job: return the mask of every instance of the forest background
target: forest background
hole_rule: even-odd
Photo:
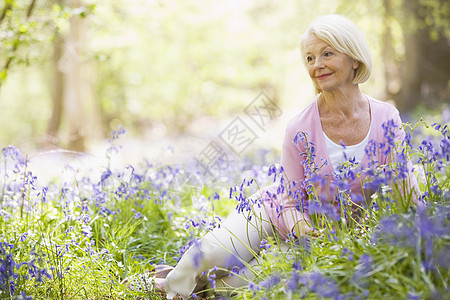
[[[337,193],[341,215],[313,201],[307,202],[313,225],[322,234],[292,240],[289,251],[280,250],[278,237],[262,241],[261,262],[250,271],[258,277],[241,289],[233,289],[234,299],[292,299],[296,297],[354,299],[444,299],[448,292],[449,244],[450,139],[447,126],[450,122],[450,45],[449,2],[444,0],[227,1],[135,0],[0,0],[0,142],[2,149],[0,161],[0,287],[0,299],[132,299],[145,293],[130,290],[125,283],[160,263],[173,265],[197,238],[216,226],[232,209],[243,210],[260,203],[248,196],[278,177],[282,194],[282,170],[276,167],[286,123],[314,99],[314,89],[300,58],[299,39],[309,22],[326,12],[344,14],[364,31],[373,55],[373,72],[369,81],[361,86],[363,93],[397,105],[404,121],[410,122],[401,152],[393,153],[393,162],[371,170],[362,184],[375,192],[369,205],[362,207],[363,223],[355,222],[351,212],[357,201],[344,191]],[[411,209],[411,195],[406,195],[408,156],[413,163],[426,209]],[[351,163],[336,174],[337,187],[342,188],[359,170]],[[378,144],[380,151],[395,146],[386,127],[387,143]],[[214,289],[215,267],[205,274]],[[145,299],[162,298],[149,290]],[[310,200],[319,199],[319,192],[311,192]],[[313,146],[307,157],[314,157]]]
[[[254,130],[257,140],[245,151],[264,146],[277,149],[281,143],[283,128],[292,117],[314,99],[314,89],[302,64],[299,49],[299,38],[309,22],[321,14],[338,13],[347,16],[361,28],[367,37],[373,56],[373,74],[362,90],[373,97],[394,103],[407,121],[411,114],[414,123],[425,110],[436,121],[449,122],[450,76],[450,45],[449,2],[444,0],[389,0],[335,1],[287,0],[282,2],[268,1],[191,1],[169,0],[164,1],[124,0],[3,0],[0,6],[0,110],[4,112],[0,121],[0,145],[12,144],[30,155],[51,153],[55,149],[93,153],[106,147],[104,141],[121,124],[127,131],[125,144],[131,151],[123,154],[139,158],[158,155],[164,147],[172,146],[179,155],[198,154],[213,140],[262,93],[279,108],[278,118],[263,130]]]

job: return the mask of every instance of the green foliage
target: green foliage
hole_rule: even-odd
[[[422,196],[428,203],[427,207],[413,205],[405,192],[406,181],[385,182],[365,208],[361,207],[363,218],[357,223],[349,223],[350,215],[337,221],[330,216],[313,213],[311,226],[316,230],[298,240],[268,240],[262,253],[260,262],[252,271],[258,275],[254,282],[249,285],[250,290],[236,290],[233,299],[294,299],[299,296],[306,299],[379,299],[383,298],[402,299],[412,298],[425,299],[440,299],[446,295],[448,290],[448,265],[446,256],[450,248],[449,221],[448,217],[449,177],[448,153],[444,154],[449,144],[448,128],[429,124],[422,121],[413,126],[409,126],[412,131],[426,128],[425,139],[411,150],[406,144],[399,149],[407,149],[420,172]],[[390,166],[381,166],[384,172],[399,171],[402,167],[395,162],[399,160],[393,156]],[[366,181],[377,180],[381,178],[376,175]],[[285,245],[288,250],[280,249],[279,245]],[[432,144],[433,135],[438,137]],[[318,196],[315,188],[313,195]],[[347,205],[347,213],[351,209]]]
[[[106,296],[114,298],[131,299],[138,295],[156,299],[157,295],[153,293],[144,295],[128,289],[122,279],[152,269],[155,263],[175,264],[180,255],[177,251],[195,236],[200,235],[212,225],[198,226],[189,230],[184,225],[191,221],[189,215],[193,213],[195,221],[213,219],[211,212],[211,186],[196,190],[189,185],[180,186],[174,176],[181,176],[178,169],[173,169],[169,166],[153,167],[143,164],[140,169],[128,168],[122,172],[112,172],[108,167],[97,182],[92,178],[77,178],[76,172],[71,177],[73,181],[60,181],[44,186],[39,185],[36,178],[27,169],[27,160],[13,147],[3,148],[1,177],[2,191],[0,217],[0,260],[2,267],[0,278],[0,299],[15,299],[22,293],[35,299],[102,299]],[[109,160],[116,147],[112,144],[107,156]],[[194,204],[196,200],[202,201],[201,206]]]
[[[174,1],[167,1],[163,3],[152,3],[143,8],[147,12],[136,13],[137,7],[124,7],[120,1],[113,5],[103,6],[96,15],[99,21],[93,34],[96,38],[92,49],[96,54],[98,70],[105,76],[98,86],[105,127],[109,132],[109,123],[119,116],[126,124],[137,117],[147,122],[161,121],[175,132],[182,131],[200,116],[208,115],[227,114],[231,111],[242,110],[243,101],[250,102],[263,88],[278,89],[287,65],[283,58],[288,50],[286,46],[295,46],[295,40],[286,40],[276,36],[273,25],[267,24],[269,19],[277,18],[282,21],[287,12],[282,6],[266,4],[264,8],[272,11],[269,17],[265,15],[266,10],[259,9],[257,5],[240,5],[243,7],[234,7],[216,2],[198,4]],[[275,38],[268,38],[269,34]]]
[[[34,45],[39,44],[47,39],[43,35],[49,20],[45,15],[49,12],[43,4],[37,4],[35,0],[26,1],[22,0],[4,0],[4,4],[0,11],[0,31],[2,35],[0,39],[0,55],[2,59],[0,62],[0,87],[3,85],[7,77],[8,70],[15,64],[23,64],[28,65],[39,58],[39,53],[30,50]]]
[[[155,264],[164,263],[174,265],[189,243],[218,224],[217,214],[224,216],[237,205],[233,200],[228,199],[228,193],[209,180],[195,186],[187,178],[187,171],[170,166],[152,166],[148,164],[116,171],[107,166],[98,178],[80,178],[74,173],[70,180],[61,180],[42,187],[27,169],[27,160],[13,147],[3,148],[1,176],[0,243],[0,299],[13,299],[22,293],[35,299],[102,299],[106,297],[129,299],[139,296],[145,299],[157,299],[162,296],[151,292],[146,294],[129,290],[123,280],[152,269]],[[405,182],[398,180],[393,185],[381,177],[366,178],[365,182],[381,178],[384,183],[366,206],[360,206],[361,214],[358,222],[352,221],[351,198],[345,198],[348,203],[340,219],[334,219],[325,214],[311,213],[312,232],[298,239],[283,240],[278,235],[263,242],[257,264],[250,269],[257,276],[248,286],[225,292],[233,299],[294,299],[299,296],[309,299],[336,297],[356,299],[405,298],[411,297],[436,298],[448,289],[448,263],[446,259],[450,250],[448,210],[449,176],[448,160],[444,161],[436,142],[429,143],[434,137],[443,138],[440,148],[448,147],[448,135],[446,128],[421,122],[414,126],[408,125],[414,133],[423,127],[426,142],[412,142],[412,149],[405,144],[409,156],[422,165],[424,176],[419,175],[423,199],[429,203],[427,209],[415,209],[402,188]],[[401,157],[393,157],[388,166],[382,166],[383,170],[401,170]],[[115,150],[115,136],[106,156],[110,159]],[[255,189],[247,186],[244,193],[253,194]]]
[[[363,89],[378,98],[384,97],[380,90],[385,76],[382,65],[392,63],[386,61],[380,43],[386,34],[385,26],[392,29],[394,64],[403,63],[405,50],[404,39],[406,20],[414,19],[414,9],[411,18],[404,15],[403,0],[391,0],[392,14],[386,15],[384,1],[350,1],[343,0],[330,2],[310,1],[288,1],[282,5],[256,1],[237,4],[226,4],[221,1],[202,3],[178,1],[82,1],[79,7],[68,7],[63,1],[5,0],[0,8],[0,63],[1,109],[11,112],[11,119],[3,121],[0,139],[5,144],[27,143],[31,149],[43,142],[52,110],[53,78],[60,76],[55,70],[64,70],[65,58],[57,58],[54,53],[55,43],[66,38],[70,28],[71,17],[83,17],[84,23],[81,33],[84,51],[78,53],[80,63],[87,67],[83,72],[92,95],[90,111],[101,124],[105,136],[120,123],[139,135],[154,126],[173,134],[190,131],[202,117],[224,117],[240,112],[263,90],[277,103],[296,103],[300,106],[308,102],[313,92],[298,56],[298,38],[309,21],[321,14],[338,12],[346,15],[365,31],[373,53],[375,67],[371,80]],[[449,35],[445,19],[449,7],[445,1],[417,1],[421,8],[422,20],[443,38]],[[400,86],[397,80],[390,85],[396,92]],[[68,139],[62,132],[61,141]],[[66,129],[63,121],[61,132]]]

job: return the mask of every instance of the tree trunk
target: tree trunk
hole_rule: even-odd
[[[404,0],[403,5],[406,17],[403,28],[405,39],[405,60],[403,64],[402,89],[396,100],[400,109],[409,111],[421,104],[425,105],[429,108],[438,108],[439,104],[449,102],[450,96],[449,77],[450,79],[450,62],[449,57],[450,49],[449,38],[445,36],[441,33],[440,37],[434,42],[431,38],[431,32],[437,29],[432,27],[426,22],[429,12],[426,7],[422,7],[419,0]],[[438,1],[442,4],[442,0]]]
[[[63,53],[64,40],[60,33],[56,32],[55,37],[53,44],[53,48],[54,50],[52,59],[53,63],[52,97],[52,101],[53,107],[51,116],[50,120],[48,124],[46,144],[54,145],[58,145],[58,135],[61,124],[63,111],[64,91],[64,73],[60,69],[58,65]]]
[[[67,39],[65,45],[65,86],[65,112],[68,128],[68,148],[72,150],[81,151],[85,151],[85,140],[83,128],[84,118],[83,120],[82,97],[82,77],[81,70],[83,43],[84,19],[77,15],[73,15],[70,20],[70,27]],[[71,9],[81,6],[81,0],[67,0],[67,4]]]
[[[384,71],[385,83],[385,99],[392,99],[399,92],[401,85],[401,79],[400,62],[396,59],[396,55],[394,47],[394,41],[392,29],[392,22],[394,18],[394,11],[392,3],[392,0],[383,0],[384,7],[383,18],[383,29],[384,33],[382,36],[382,55]]]

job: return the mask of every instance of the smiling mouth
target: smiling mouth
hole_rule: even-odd
[[[318,78],[316,79],[322,80],[326,78],[327,78],[333,74],[331,73],[327,73],[329,74],[323,74],[315,77]]]

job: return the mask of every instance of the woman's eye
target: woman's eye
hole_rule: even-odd
[[[326,51],[324,54],[325,57],[328,57],[332,55],[333,53],[330,51]]]
[[[309,62],[313,61],[313,57],[311,56],[307,56],[306,59],[307,62]]]

